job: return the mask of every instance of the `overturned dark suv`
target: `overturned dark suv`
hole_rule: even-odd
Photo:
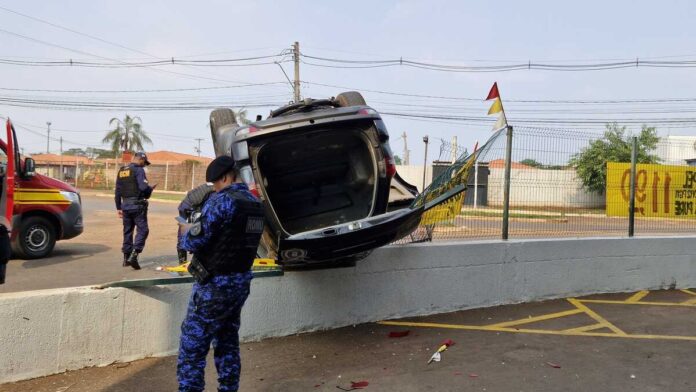
[[[409,234],[418,226],[423,209],[408,207],[416,191],[398,177],[386,127],[379,114],[367,105],[359,92],[347,92],[330,99],[308,99],[276,109],[265,119],[243,126],[238,124],[231,109],[215,109],[209,117],[216,155],[229,155],[236,159],[241,178],[265,204],[267,223],[259,256],[273,257],[285,265],[327,264],[356,260],[367,256],[372,250]]]

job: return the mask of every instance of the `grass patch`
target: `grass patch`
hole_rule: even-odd
[[[564,217],[560,214],[541,215],[541,214],[526,213],[522,213],[510,212],[509,217],[512,218],[537,219],[542,219],[546,220],[551,219],[559,219]],[[494,211],[473,211],[467,210],[461,212],[459,216],[485,217],[497,217],[502,218],[503,215],[502,212]]]
[[[181,194],[158,193],[153,193],[150,199],[153,200],[163,200],[176,201],[180,201],[184,199],[185,195]]]

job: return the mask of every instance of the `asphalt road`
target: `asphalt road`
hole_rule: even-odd
[[[121,241],[122,237],[122,224],[116,214],[113,198],[98,196],[93,193],[84,193],[83,198],[83,214],[85,226],[85,232],[74,239],[58,242],[52,255],[47,258],[35,260],[11,260],[8,266],[6,284],[0,286],[0,293],[53,288],[93,285],[117,280],[169,276],[165,273],[156,271],[158,265],[176,265],[176,233],[177,227],[174,218],[177,214],[177,202],[154,201],[150,203],[149,216],[150,233],[145,250],[140,258],[142,270],[138,271],[122,267]]]

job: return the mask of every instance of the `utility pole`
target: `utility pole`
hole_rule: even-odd
[[[202,138],[195,138],[194,141],[195,139],[198,143],[197,149],[196,147],[195,150],[197,153],[198,157],[202,156],[201,155],[201,141],[204,139]]]
[[[409,165],[410,161],[410,153],[408,149],[407,142],[407,134],[403,131],[402,136],[404,142],[403,157],[403,164],[405,165]]]
[[[296,41],[293,46],[294,73],[293,92],[294,90],[294,100],[297,104],[301,99],[300,86],[300,53],[299,42]]]
[[[60,179],[63,180],[64,180],[63,168],[63,140],[62,135],[59,139],[60,147]]]
[[[452,142],[452,146],[451,161],[452,163],[456,162],[459,153],[458,150],[458,141],[457,136],[453,136]]]
[[[50,129],[51,123],[49,120],[47,123],[46,121],[47,127],[47,146],[46,153],[49,154],[50,152]]]
[[[425,145],[424,163],[423,168],[423,173],[422,188],[421,192],[423,193],[425,190],[427,166],[427,160],[428,148],[429,138],[427,135],[423,137],[423,141]]]

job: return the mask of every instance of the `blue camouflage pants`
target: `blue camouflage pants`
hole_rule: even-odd
[[[182,324],[179,354],[177,368],[177,376],[179,384],[179,392],[203,392],[205,387],[204,376],[207,355],[212,342],[214,353],[214,360],[218,375],[219,391],[238,391],[241,369],[238,334],[241,310],[249,294],[252,272],[242,273],[216,276],[204,284],[194,283],[186,317]]]
[[[122,253],[130,253],[134,250],[139,253],[143,251],[146,240],[149,234],[149,230],[147,218],[147,207],[142,207],[134,210],[123,210],[123,238]],[[135,242],[134,239],[134,231],[135,233]]]

